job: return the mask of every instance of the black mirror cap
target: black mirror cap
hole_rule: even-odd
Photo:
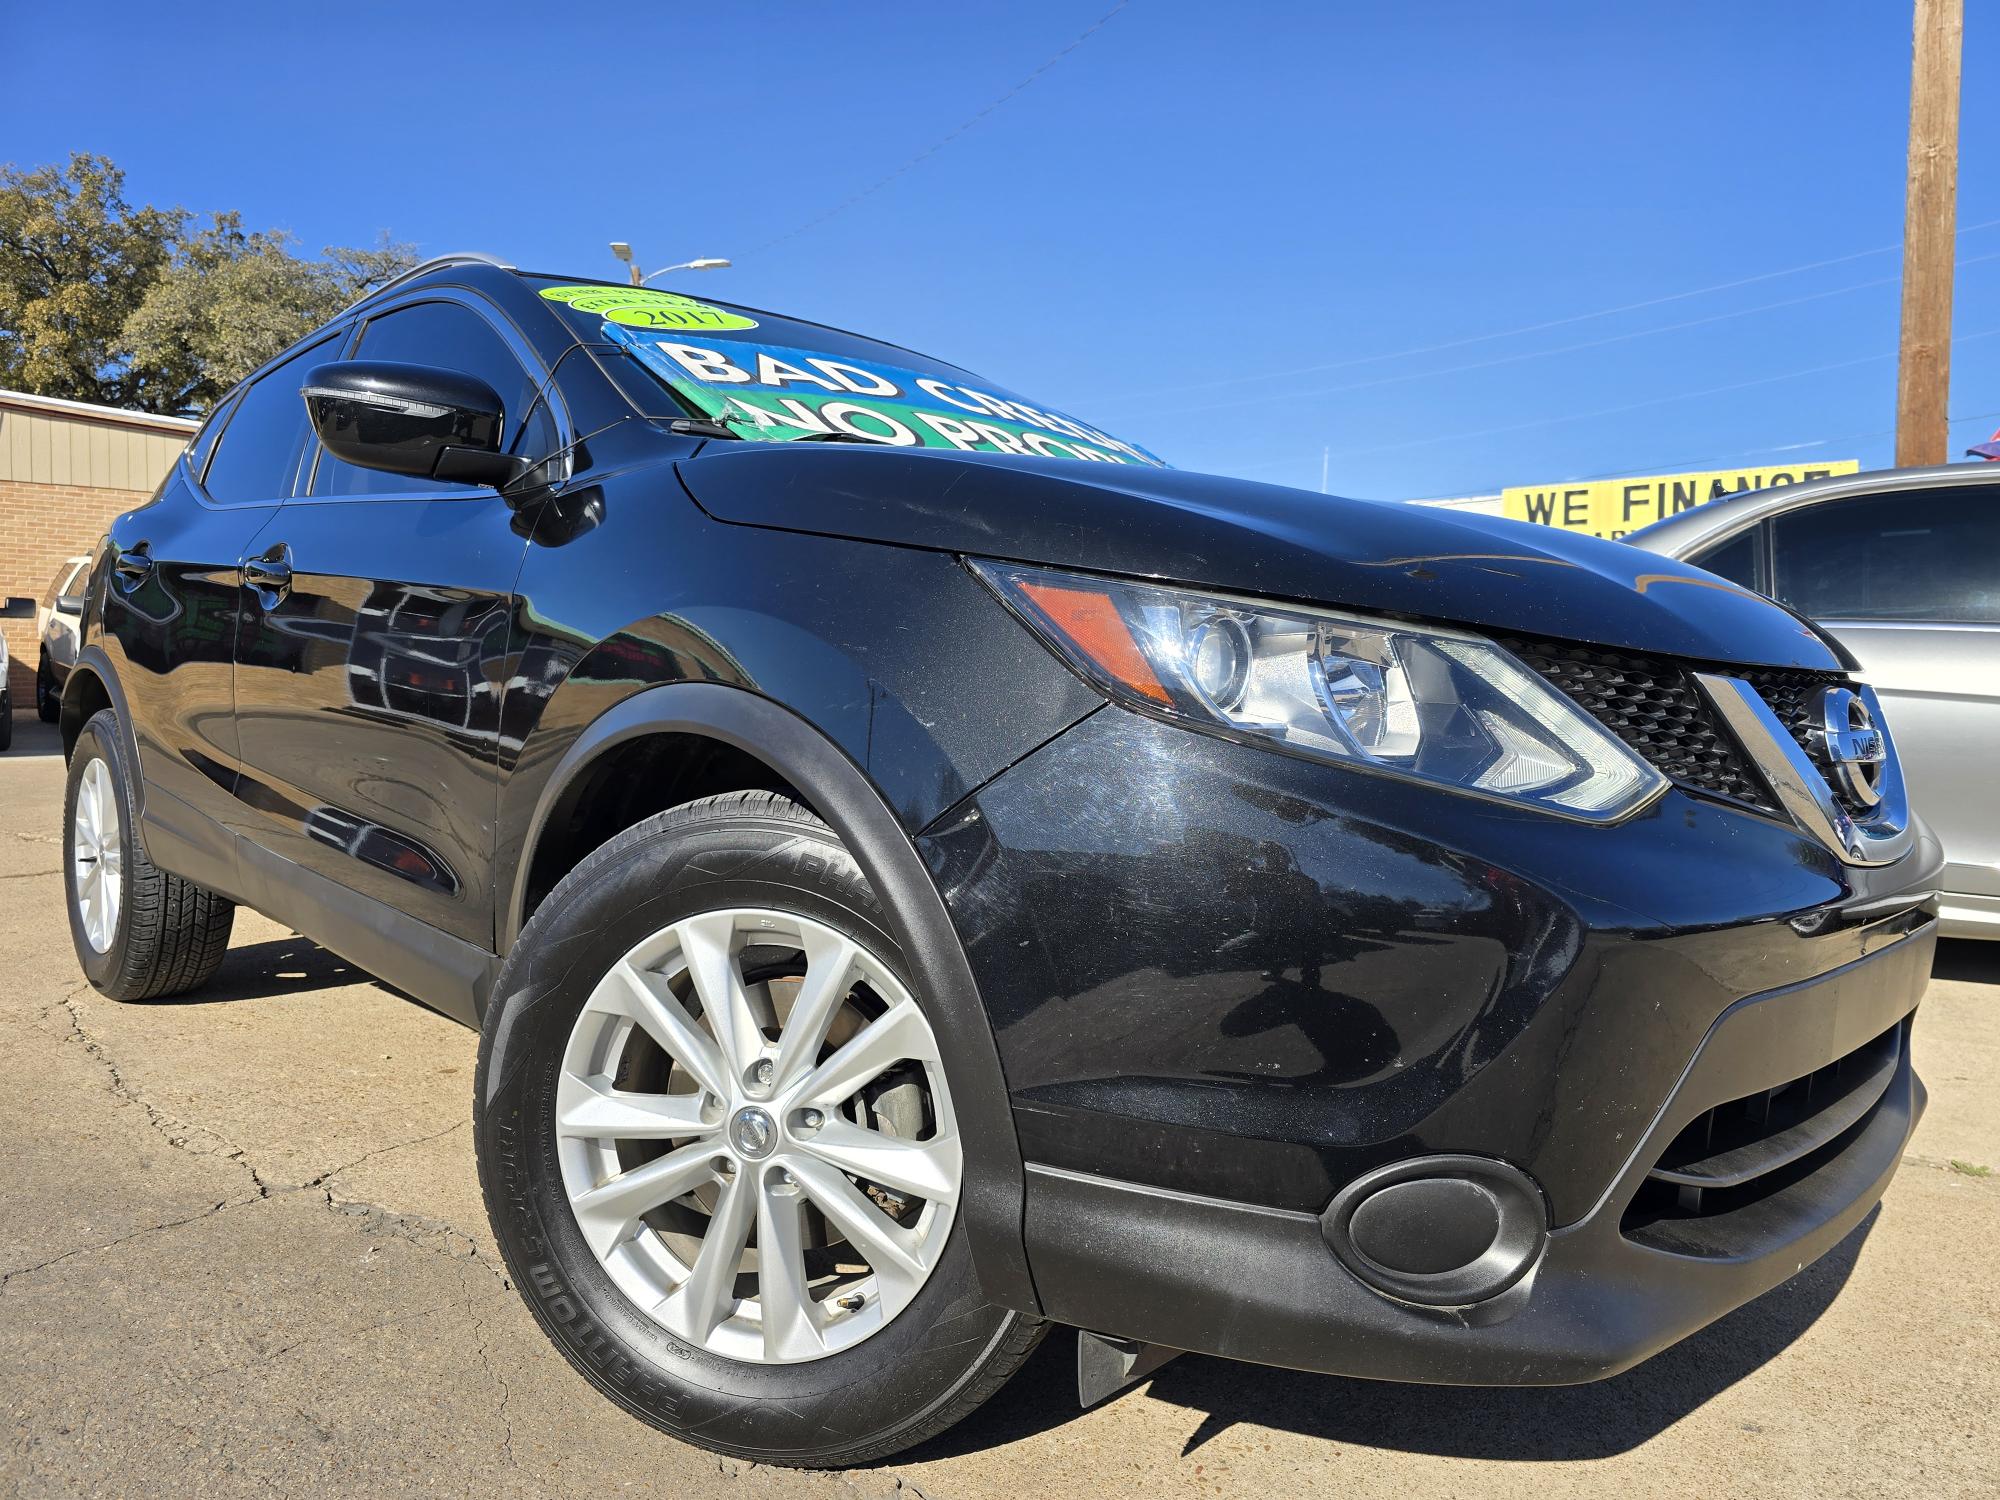
[[[476,376],[442,368],[390,362],[350,361],[319,366],[308,374],[302,389],[312,426],[329,453],[355,466],[424,478],[436,477],[499,484],[513,475],[516,464],[500,453],[506,415],[499,395]]]
[[[34,618],[35,610],[35,601],[31,598],[23,596],[8,596],[0,599],[0,619]]]
[[[78,616],[82,614],[87,597],[81,593],[56,596],[51,606],[54,613],[66,616]]]

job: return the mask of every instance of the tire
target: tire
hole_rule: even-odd
[[[39,661],[35,687],[37,715],[43,723],[56,723],[60,716],[60,695],[56,689],[46,650]]]
[[[882,1315],[854,1343],[798,1358],[775,1348],[769,1307],[798,1307],[766,1291],[763,1228],[748,1243],[757,1271],[731,1256],[718,1305],[733,1311],[705,1346],[652,1316],[700,1278],[696,1261],[667,1302],[634,1300],[586,1236],[572,1203],[575,1139],[557,1137],[558,1091],[575,1086],[574,1051],[620,962],[690,922],[765,922],[766,910],[854,942],[881,966],[884,993],[908,976],[872,891],[839,839],[812,814],[777,794],[755,792],[708,798],[654,816],[612,839],[569,874],[535,912],[504,965],[484,1021],[476,1082],[476,1149],[485,1204],[513,1280],[549,1339],[591,1383],[627,1411],[682,1440],[735,1457],[794,1467],[841,1467],[879,1459],[943,1431],[992,1396],[1035,1347],[1046,1325],[984,1298],[976,1279],[961,1217],[937,1238],[927,1277],[898,1311],[889,1311],[888,1277],[874,1278]],[[727,1218],[720,1195],[734,1187],[755,1197],[759,1211],[793,1190],[810,1222],[827,1182],[806,1172],[805,1148],[788,1135],[769,1162],[725,1163],[708,1229]],[[859,1294],[812,1303],[825,1347],[877,1311]],[[714,1346],[752,1306],[746,1289],[754,1278],[764,1341],[721,1353]],[[705,1141],[732,1141],[745,1110],[696,1088],[685,1100],[730,1121]],[[870,1107],[853,1102],[892,1075],[888,1070],[828,1111],[827,1136]],[[931,1140],[956,1132],[947,1080],[932,1096]],[[820,1117],[794,1094],[773,1102],[773,1113],[795,1121]],[[613,1255],[667,1236],[642,1219]],[[728,961],[738,981],[749,985],[747,952]],[[689,1213],[692,1194],[647,1213]],[[678,949],[692,993],[694,966],[685,940]],[[770,1023],[753,1043],[779,1048]],[[861,1185],[851,1172],[832,1187]],[[848,993],[867,995],[865,975]],[[923,997],[902,991],[919,1012]]]
[[[154,866],[136,836],[133,809],[136,803],[134,775],[114,711],[107,709],[94,716],[81,730],[69,762],[64,804],[65,890],[73,944],[88,982],[105,997],[124,1002],[169,997],[197,987],[213,975],[227,951],[235,904],[212,891]],[[109,940],[101,946],[92,936],[78,888],[89,889],[91,866],[110,866],[109,879],[97,889],[110,900]],[[116,856],[87,858],[79,846],[79,802],[104,814],[96,820],[108,830],[115,820]]]

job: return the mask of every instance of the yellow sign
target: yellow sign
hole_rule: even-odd
[[[1859,461],[1847,460],[1800,465],[1699,472],[1531,487],[1509,487],[1502,491],[1503,514],[1507,517],[1615,539],[1648,524],[1738,492],[1788,485],[1859,471]]]

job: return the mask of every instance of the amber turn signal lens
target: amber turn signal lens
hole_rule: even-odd
[[[1086,658],[1132,691],[1169,707],[1174,701],[1153,672],[1112,598],[1100,591],[1021,580],[1019,588]]]

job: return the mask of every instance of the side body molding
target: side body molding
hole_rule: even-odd
[[[964,1136],[965,1194],[960,1206],[979,1277],[988,1296],[1020,1311],[1040,1313],[1023,1242],[1024,1171],[1002,1068],[987,1012],[947,911],[905,830],[864,773],[832,742],[796,714],[751,691],[712,683],[674,683],[639,691],[601,714],[573,742],[541,790],[502,920],[502,950],[510,949],[522,928],[529,870],[548,818],[567,788],[598,756],[631,739],[661,733],[697,734],[724,742],[763,761],[802,794],[839,835],[884,903],[892,931],[908,960],[946,1060]]]

